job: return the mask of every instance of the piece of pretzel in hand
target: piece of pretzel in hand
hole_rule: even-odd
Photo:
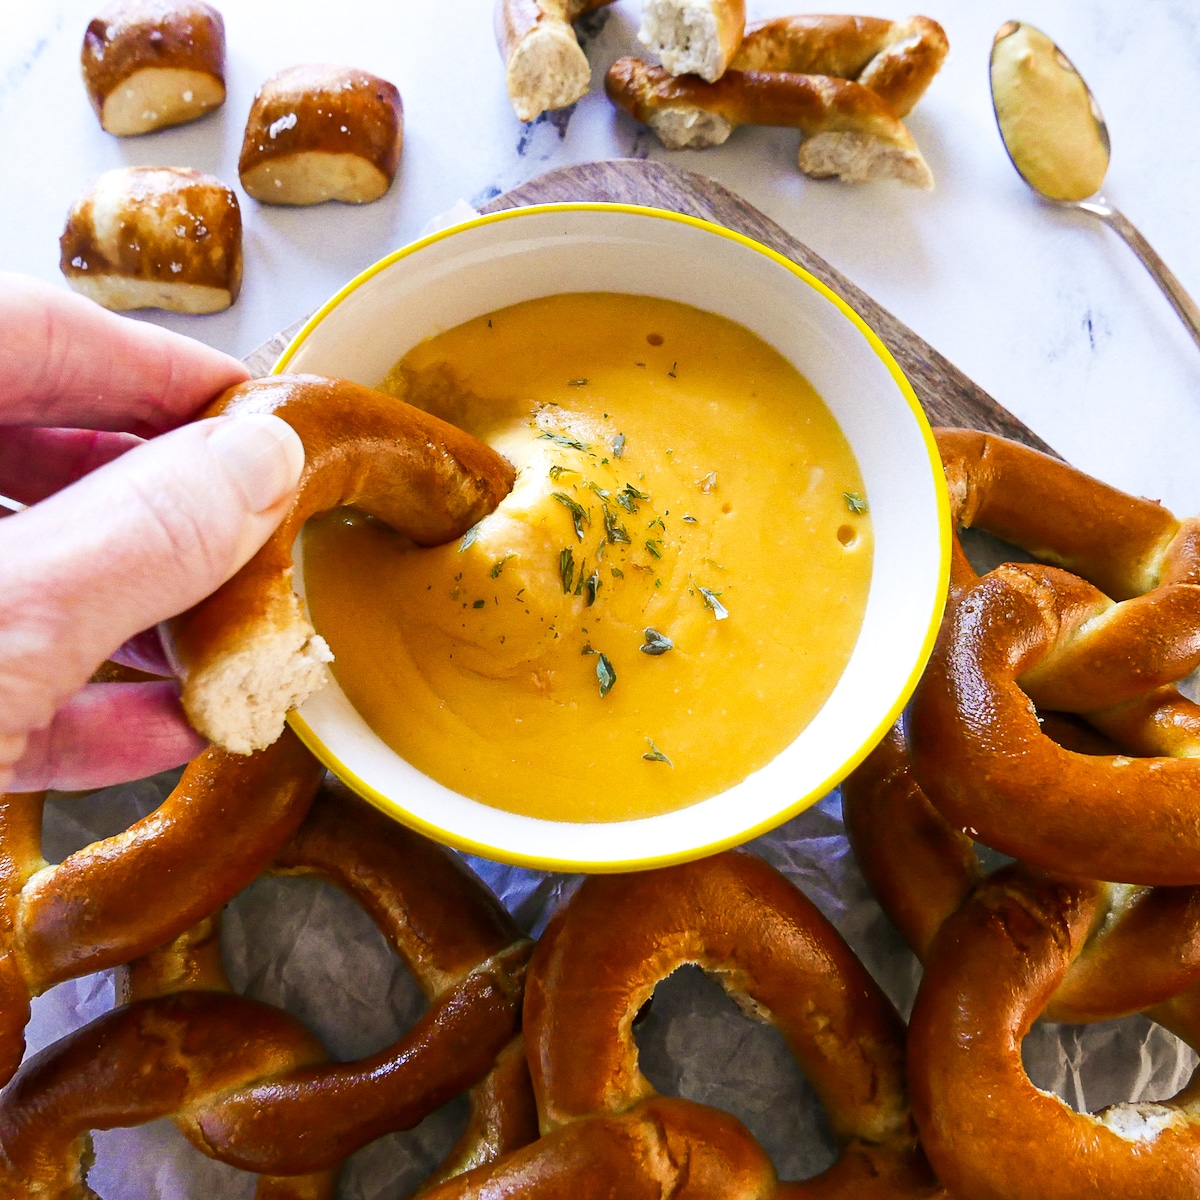
[[[591,876],[552,921],[534,953],[525,1001],[525,1036],[544,1139],[488,1172],[478,1172],[437,1196],[570,1195],[589,1181],[587,1195],[764,1197],[808,1194],[847,1198],[871,1193],[896,1197],[940,1196],[917,1145],[906,1096],[902,1023],[886,998],[830,924],[800,892],[764,862],[741,851],[683,865],[629,875]],[[660,1097],[639,1069],[632,1022],[662,979],[684,963],[697,964],[721,983],[744,1011],[778,1028],[825,1106],[841,1155],[826,1172],[803,1185],[778,1185],[766,1156],[740,1124],[722,1112]]]
[[[691,76],[676,77],[634,58],[621,58],[612,65],[606,77],[606,90],[613,103],[641,122],[649,125],[669,149],[698,148],[722,144],[739,125],[771,125],[797,128],[804,133],[798,160],[801,171],[814,177],[835,176],[856,184],[891,178],[922,189],[933,187],[932,174],[909,132],[881,98],[862,84],[828,76],[729,70],[713,84]]]
[[[693,74],[711,83],[719,78],[729,66],[741,43],[745,24],[745,0],[644,0],[638,38],[641,43],[658,56],[663,68],[673,75]]]
[[[747,27],[740,48],[729,65],[736,70],[826,75],[856,81],[878,94],[898,118],[903,118],[914,107],[944,63],[950,45],[940,24],[927,17],[916,16],[900,21],[855,16],[823,15],[778,17]]]
[[[323,63],[308,63],[289,68],[268,79],[255,95],[247,121],[238,166],[240,180],[247,193],[264,204],[309,205],[332,200],[359,204],[372,202],[386,193],[395,175],[402,145],[403,109],[400,94],[393,84],[363,70]]]
[[[280,735],[287,712],[324,684],[331,652],[309,623],[292,588],[292,545],[308,517],[345,505],[353,505],[424,546],[452,541],[494,508],[509,491],[515,474],[507,460],[468,434],[403,402],[348,381],[305,375],[277,375],[249,381],[227,391],[200,415],[209,417],[232,413],[274,413],[295,428],[305,447],[305,466],[294,505],[264,547],[213,595],[169,623],[167,641],[182,681],[182,703],[192,725],[213,743],[242,755],[270,744]]]
[[[1093,1115],[1075,1112],[1056,1097],[1032,1085],[1020,1058],[1023,1038],[1086,944],[1099,916],[1095,884],[1037,875],[1018,866],[1002,870],[978,887],[966,904],[948,919],[933,942],[910,1022],[908,1058],[914,1111],[930,1161],[953,1195],[1011,1200],[1082,1200],[1093,1197],[1127,1197],[1133,1200],[1194,1196],[1200,1173],[1200,1121],[1195,1112],[1196,1076],[1173,1100],[1115,1105]],[[1196,994],[1148,1012],[1194,1047],[1200,1037]]]
[[[532,121],[544,111],[562,108],[574,103],[586,94],[590,85],[591,68],[571,25],[585,14],[610,4],[613,0],[496,0],[494,23],[496,39],[505,68],[507,91],[517,117],[523,121]]]
[[[192,169],[169,167],[130,167],[108,170],[72,205],[60,243],[60,270],[72,288],[109,309],[121,311],[151,307],[192,314],[219,312],[231,306],[238,296],[242,276],[242,221],[235,193],[217,178]]]
[[[202,0],[118,0],[104,8],[88,25],[81,51],[81,65],[88,96],[104,130],[119,136],[135,135],[195,120],[224,103],[225,30],[221,13]]]
[[[0,796],[0,1084],[8,1079],[21,1061],[31,998],[57,983],[125,962],[176,936],[248,885],[295,833],[317,790],[324,769],[289,731],[269,749],[248,758],[209,748],[187,767],[178,785],[156,810],[120,834],[85,847],[55,866],[47,864],[40,853],[44,793]]]
[[[88,1131],[170,1116],[197,1148],[214,1158],[272,1178],[260,1180],[259,1197],[329,1195],[332,1171],[346,1155],[387,1132],[410,1127],[459,1092],[471,1087],[473,1115],[465,1135],[433,1177],[437,1180],[491,1159],[536,1136],[536,1117],[518,1030],[522,980],[530,946],[486,888],[453,855],[389,820],[336,784],[327,784],[296,837],[278,856],[273,872],[320,876],[346,891],[362,905],[412,972],[430,1004],[411,1032],[377,1054],[356,1062],[330,1063],[317,1040],[283,1010],[229,992],[221,967],[214,923],[203,924],[129,968],[127,1003],[33,1056],[0,1097],[0,1180],[21,1195],[69,1195],[79,1185],[80,1155]]]

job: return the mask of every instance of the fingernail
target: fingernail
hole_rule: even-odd
[[[261,512],[273,506],[296,488],[304,465],[304,450],[300,438],[288,424],[278,417],[267,414],[246,414],[217,420],[207,440],[213,454],[223,465],[252,512]]]

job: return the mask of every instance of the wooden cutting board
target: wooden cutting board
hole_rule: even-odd
[[[770,218],[728,189],[702,175],[655,162],[628,159],[589,163],[555,169],[494,199],[480,211],[487,213],[542,203],[572,201],[601,201],[645,205],[699,217],[738,231],[776,250],[816,276],[855,309],[879,335],[904,371],[933,424],[984,429],[1017,439],[1046,452],[1054,453],[1041,439],[921,338]],[[308,317],[304,317],[266,342],[244,359],[254,374],[265,374]]]

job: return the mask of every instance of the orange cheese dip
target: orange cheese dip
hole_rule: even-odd
[[[388,375],[381,388],[460,425],[503,452],[519,470],[512,493],[457,544],[421,549],[363,515],[341,509],[309,524],[304,543],[305,582],[310,616],[335,653],[334,674],[352,704],[382,739],[423,772],[464,795],[509,811],[558,821],[612,821],[670,812],[722,791],[765,764],[791,742],[821,708],[847,663],[861,625],[872,564],[871,527],[861,477],[846,440],[816,392],[784,358],[745,328],[714,314],[656,298],[596,293],[539,298],[466,323],[416,346]]]

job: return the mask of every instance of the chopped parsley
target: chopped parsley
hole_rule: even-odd
[[[599,684],[599,693],[601,697],[606,696],[616,682],[616,673],[606,655],[599,653],[596,668],[596,673]]]
[[[595,603],[598,591],[602,585],[602,580],[601,580],[597,569],[592,572],[584,582],[584,591],[587,606],[590,607]]]
[[[857,515],[861,515],[868,512],[868,506],[864,498],[858,492],[843,492],[843,497],[851,513]]]
[[[564,594],[571,594],[575,568],[572,549],[568,547],[560,551],[559,564],[559,572]]]
[[[485,599],[478,599],[473,602],[473,609],[480,609],[484,608],[486,603]]]
[[[674,641],[669,637],[652,628],[644,628],[644,635],[645,640],[639,648],[641,652],[653,656],[659,656],[674,648]]]
[[[590,447],[586,444],[576,439],[571,438],[563,434],[546,431],[539,434],[539,439],[550,440],[559,445],[587,453],[590,452]]]
[[[604,513],[606,540],[612,544],[622,543],[631,545],[631,540],[627,531],[611,510],[605,505]]]
[[[642,755],[643,759],[647,761],[664,763],[669,766],[673,767],[673,763],[655,744],[651,738],[647,737],[645,739],[650,749]]]
[[[612,443],[613,457],[619,459],[623,457],[626,444],[626,436],[622,433],[618,433],[613,439]]]
[[[721,592],[716,592],[701,586],[697,587],[702,596],[705,604],[714,614],[715,619],[719,621],[726,619],[729,615],[728,611],[719,599]]]
[[[656,559],[662,559],[662,544],[661,539],[646,539],[644,544],[647,551]]]
[[[552,497],[570,511],[572,515],[575,533],[578,539],[582,540],[584,536],[583,528],[585,524],[590,524],[590,516],[585,509],[566,493],[560,492],[553,492]]]

